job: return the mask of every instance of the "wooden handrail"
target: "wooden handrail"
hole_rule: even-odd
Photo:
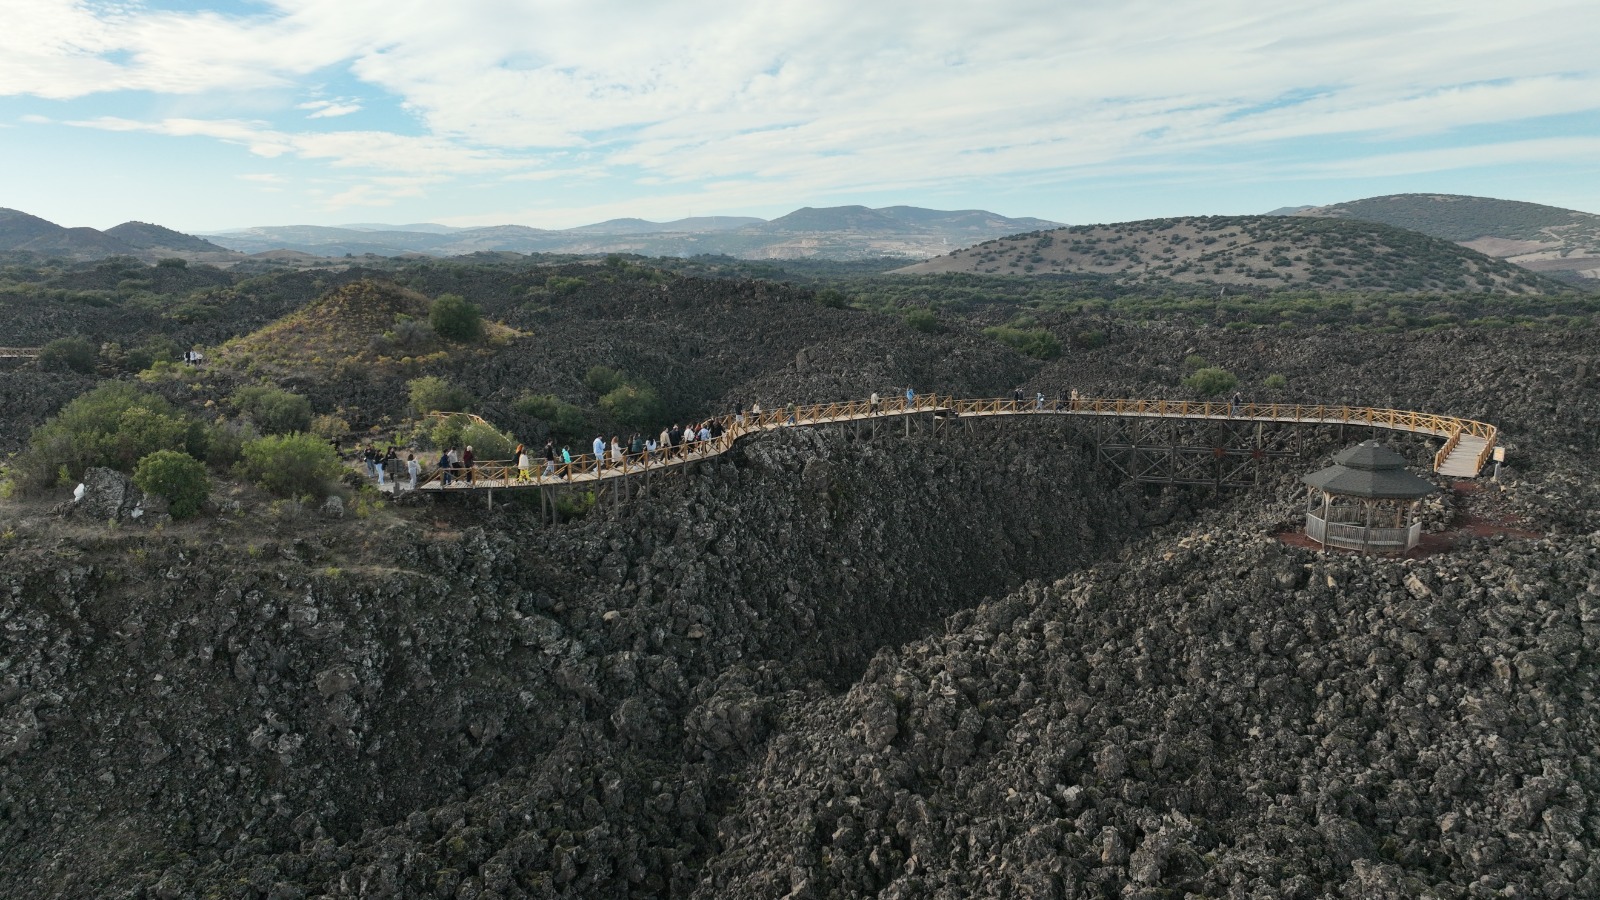
[[[513,461],[478,461],[472,470],[432,470],[419,479],[418,487],[437,491],[459,482],[478,487],[510,488],[603,481],[677,466],[723,454],[744,436],[785,427],[797,427],[925,413],[952,413],[958,416],[1056,415],[1276,422],[1288,424],[1356,424],[1447,438],[1444,446],[1433,458],[1436,472],[1465,435],[1481,438],[1486,442],[1476,461],[1480,470],[1491,454],[1499,431],[1491,424],[1452,416],[1393,409],[1322,404],[1241,403],[1236,407],[1230,402],[1151,399],[1086,398],[1044,401],[995,398],[960,399],[925,393],[907,401],[904,396],[881,399],[875,411],[868,400],[840,401],[792,406],[774,410],[708,419],[722,425],[720,437],[640,454],[625,453],[620,461],[586,454],[546,467],[542,459],[533,463],[525,479]],[[489,425],[470,413],[433,414],[466,416]]]

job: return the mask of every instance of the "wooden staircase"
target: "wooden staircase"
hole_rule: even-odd
[[[1487,439],[1462,433],[1457,442],[1437,467],[1436,472],[1449,477],[1470,478],[1478,477],[1479,469],[1479,460],[1489,442]]]

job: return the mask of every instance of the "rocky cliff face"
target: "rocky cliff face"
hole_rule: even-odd
[[[277,518],[266,535],[112,533],[64,553],[25,525],[5,546],[0,731],[0,879],[11,896],[220,893],[239,896],[402,891],[450,896],[469,883],[508,896],[544,888],[575,894],[687,894],[715,846],[717,826],[748,759],[779,728],[790,697],[824,696],[852,681],[882,647],[914,639],[948,614],[1031,578],[1073,570],[1133,535],[1140,516],[1138,497],[1099,478],[1071,433],[1049,422],[904,437],[898,422],[874,435],[791,431],[749,440],[730,458],[651,485],[645,495],[571,525],[541,530],[515,508],[478,526],[479,508],[422,512],[429,528]]]
[[[1600,636],[1600,537],[1592,535],[1513,549],[1498,544],[1413,565],[1291,551],[1264,537],[1240,546],[1220,531],[1201,533],[951,617],[946,633],[880,655],[847,695],[804,703],[747,776],[719,829],[720,848],[695,896],[1072,897],[1131,896],[1418,897],[1593,896],[1600,888],[1593,850],[1600,774],[1593,751],[1600,732],[1592,712]]]

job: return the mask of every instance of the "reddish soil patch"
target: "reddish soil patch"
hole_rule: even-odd
[[[1453,550],[1462,537],[1483,538],[1498,536],[1522,540],[1533,540],[1542,537],[1541,533],[1527,529],[1525,521],[1503,509],[1497,509],[1498,494],[1483,491],[1481,484],[1471,481],[1457,481],[1450,486],[1456,497],[1456,514],[1446,531],[1421,534],[1418,545],[1400,558],[1418,559]],[[1275,537],[1285,545],[1314,550],[1326,549],[1299,529],[1279,532]],[[1325,548],[1330,552],[1360,552],[1336,548]]]

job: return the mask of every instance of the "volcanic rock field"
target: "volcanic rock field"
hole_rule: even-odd
[[[574,387],[587,364],[616,364],[650,379],[683,415],[904,390],[974,397],[1077,389],[1086,396],[1175,397],[1188,355],[1227,365],[1252,399],[1321,400],[1443,412],[1496,423],[1512,453],[1498,480],[1441,485],[1429,514],[1448,548],[1406,560],[1312,551],[1283,539],[1299,522],[1305,475],[1352,442],[1378,436],[1426,475],[1437,441],[1328,427],[1307,432],[1302,456],[1268,462],[1259,485],[1227,492],[1129,483],[1097,459],[1090,433],[1060,418],[777,430],[554,527],[528,502],[450,497],[399,503],[374,516],[334,518],[295,503],[258,504],[163,528],[61,519],[48,501],[11,505],[0,546],[0,897],[212,897],[1183,898],[1600,897],[1600,473],[1600,397],[1593,329],[1243,330],[1041,314],[1039,325],[1067,335],[1094,325],[1105,344],[1040,363],[965,327],[933,335],[767,283],[682,279],[549,306],[482,299],[486,315],[523,334],[514,350],[470,358],[456,374],[492,419],[532,436],[510,407],[518,386]],[[90,380],[0,371],[8,450]],[[377,422],[404,379],[342,372],[296,383],[321,410],[339,403],[357,423]],[[221,342],[304,303],[309,286],[232,325],[199,321],[191,339]],[[163,386],[197,404],[245,378],[219,373],[211,387]],[[410,289],[490,298],[496,287],[411,283]],[[1269,372],[1289,383],[1273,395],[1258,386]],[[19,323],[47,339],[51,317]]]

